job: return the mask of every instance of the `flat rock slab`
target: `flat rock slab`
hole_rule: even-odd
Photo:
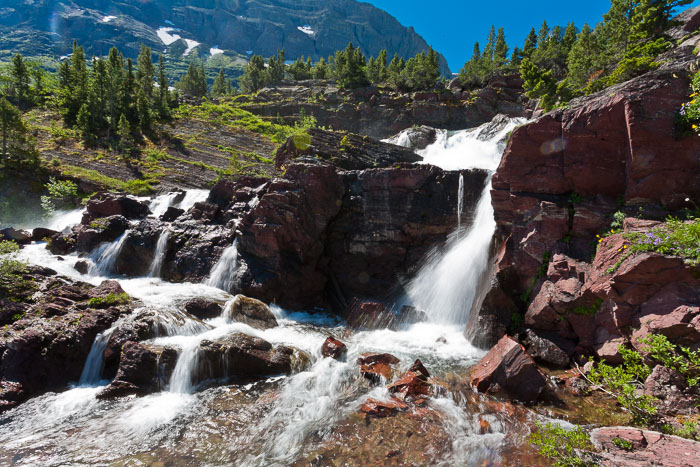
[[[690,440],[657,432],[628,427],[607,427],[594,430],[591,434],[591,440],[597,448],[603,451],[602,455],[603,459],[602,466],[647,466],[651,465],[662,466],[687,467],[700,465],[700,442]],[[617,438],[630,442],[632,446],[629,450],[618,447],[614,442]]]

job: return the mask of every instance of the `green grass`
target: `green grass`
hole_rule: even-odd
[[[667,255],[679,256],[687,263],[691,265],[700,265],[700,219],[696,218],[685,222],[673,217],[669,217],[665,224],[658,226],[645,233],[626,233],[623,237],[631,242],[630,251],[635,252],[655,252]]]
[[[139,196],[151,195],[154,191],[149,180],[135,180],[125,181],[106,176],[94,170],[87,169],[80,167],[69,165],[64,165],[61,170],[66,176],[76,177],[90,181],[112,190],[127,192]]]
[[[124,304],[129,303],[131,299],[129,295],[125,293],[119,294],[113,294],[113,293],[103,297],[95,297],[90,299],[88,304],[92,308],[104,308],[116,305],[120,305]]]

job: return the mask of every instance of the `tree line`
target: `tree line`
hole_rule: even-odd
[[[585,23],[580,30],[572,23],[563,28],[559,26],[550,27],[545,20],[537,32],[533,27],[521,47],[515,47],[508,58],[509,47],[506,42],[503,27],[496,32],[492,25],[483,52],[477,42],[474,46],[473,55],[460,71],[458,77],[462,86],[469,88],[483,87],[494,77],[510,74],[520,74],[524,81],[524,87],[529,97],[540,99],[541,106],[547,110],[559,105],[563,105],[574,97],[593,93],[615,84],[623,82],[659,66],[658,57],[673,46],[666,32],[673,26],[672,16],[676,8],[690,4],[693,0],[611,0],[611,6],[601,22],[592,27]]]
[[[314,64],[310,58],[299,57],[291,64],[285,66],[285,51],[281,50],[267,61],[260,55],[254,55],[246,67],[242,76],[239,80],[239,85],[244,92],[255,92],[264,87],[287,78],[295,80],[320,79],[335,79],[341,88],[350,89],[373,85],[389,85],[406,92],[432,89],[441,79],[439,68],[439,55],[431,47],[427,52],[423,51],[408,60],[401,58],[395,53],[392,59],[388,62],[388,51],[383,49],[376,57],[367,58],[359,48],[350,43],[345,49],[337,51],[326,59],[322,58]]]

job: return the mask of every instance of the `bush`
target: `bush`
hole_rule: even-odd
[[[20,261],[16,260],[14,256],[19,249],[18,245],[10,241],[0,241],[0,298],[9,298],[17,301],[21,301],[33,290],[33,282],[23,277],[27,272],[27,268],[26,264]]]
[[[53,177],[51,177],[49,182],[44,186],[49,194],[41,197],[41,204],[45,214],[50,215],[58,209],[63,209],[76,206],[79,198],[77,185],[73,182],[69,180],[58,180]]]
[[[630,249],[634,252],[654,252],[682,257],[690,265],[700,265],[700,219],[693,219],[685,222],[673,217],[669,217],[664,225],[656,227],[645,233],[628,233],[623,236],[632,242]]]
[[[550,423],[544,424],[536,422],[537,431],[532,433],[529,438],[528,442],[533,445],[539,447],[539,453],[549,459],[554,460],[554,465],[564,467],[583,467],[596,465],[592,458],[593,446],[588,435],[582,427],[576,426],[570,430],[565,429],[558,425]]]

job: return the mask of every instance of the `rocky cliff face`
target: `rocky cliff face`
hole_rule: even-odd
[[[656,222],[635,220],[632,216],[661,220],[666,215],[686,208],[694,209],[700,199],[700,144],[697,136],[680,136],[674,126],[674,116],[688,98],[690,71],[696,63],[695,51],[699,36],[692,36],[667,56],[662,68],[591,96],[573,101],[569,108],[551,112],[514,132],[493,182],[493,202],[498,229],[491,286],[480,307],[472,313],[468,332],[479,345],[491,346],[511,327],[512,320],[525,311],[525,327],[566,340],[560,344],[570,355],[593,354],[616,361],[618,343],[637,338],[635,329],[653,329],[686,344],[700,342],[697,326],[700,285],[697,269],[676,258],[653,253],[628,256],[620,229],[600,242],[598,236],[609,235],[613,212],[622,211],[626,216],[624,232],[648,232]]]
[[[114,44],[134,57],[143,42],[157,51],[166,48],[168,52],[183,56],[196,44],[199,55],[210,55],[212,48],[246,57],[250,52],[269,57],[284,47],[288,58],[311,56],[315,61],[345,47],[351,41],[362,48],[363,52],[376,56],[383,47],[406,58],[428,49],[428,44],[411,28],[406,28],[390,15],[369,4],[348,0],[306,0],[291,2],[275,0],[159,0],[145,2],[140,0],[123,0],[106,4],[100,0],[5,0],[0,8],[0,26],[3,32],[2,49],[34,55],[53,55],[57,57],[69,53],[74,38],[87,48],[88,54],[105,55]],[[446,60],[441,57],[442,73],[449,74]]]

